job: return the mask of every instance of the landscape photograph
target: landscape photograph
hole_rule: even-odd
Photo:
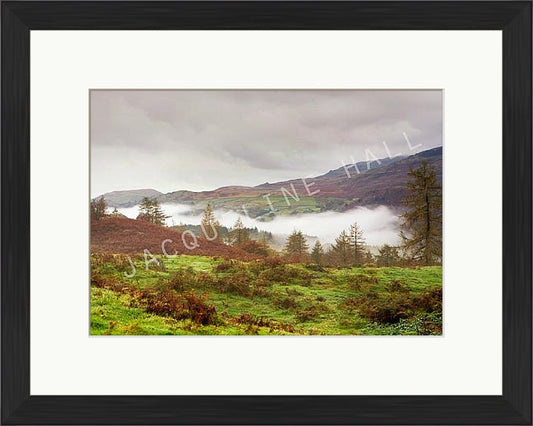
[[[443,149],[442,90],[119,90],[90,89],[90,335],[378,335],[443,335],[442,162]]]

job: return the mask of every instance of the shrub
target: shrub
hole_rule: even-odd
[[[284,263],[281,257],[277,256],[269,256],[261,260],[261,262],[264,266],[264,268],[269,268],[282,265]]]
[[[390,297],[385,299],[380,299],[378,303],[367,299],[362,299],[357,309],[360,315],[374,322],[383,323],[396,323],[401,319],[409,317],[407,311],[408,307],[404,301]]]
[[[341,308],[349,310],[357,310],[360,316],[374,322],[385,324],[394,324],[403,319],[413,318],[420,314],[423,314],[435,312],[440,313],[441,310],[442,292],[441,288],[432,289],[420,295],[413,295],[401,281],[393,281],[387,287],[388,293],[377,293],[372,291],[358,296],[345,299],[341,304]]]
[[[244,271],[240,271],[233,274],[222,278],[217,281],[219,291],[226,293],[230,293],[240,295],[245,297],[252,298],[254,294],[254,289],[251,283],[251,279],[248,274]]]
[[[203,272],[200,272],[196,277],[196,287],[199,288],[204,288],[215,285],[216,283],[215,279],[214,278],[211,274]]]
[[[262,297],[266,297],[270,296],[271,292],[270,290],[273,285],[272,281],[265,280],[261,278],[258,278],[253,281],[254,295],[256,295]]]
[[[201,297],[203,298],[197,296],[194,291],[190,291],[184,295],[186,302],[186,306],[188,310],[188,315],[195,323],[205,325],[211,324],[215,324],[217,319],[216,310],[215,306],[207,304],[207,296]]]
[[[283,261],[280,257],[276,256],[270,256],[265,258],[248,263],[248,269],[252,272],[257,275],[264,271],[284,265]]]
[[[290,288],[286,287],[288,288],[285,288],[286,294],[289,296],[301,296],[304,294],[297,290]]]
[[[430,314],[419,314],[409,319],[401,319],[398,323],[394,325],[390,333],[394,335],[400,334],[405,335],[405,334],[418,335],[437,335],[442,334],[442,317],[440,313],[432,313]]]
[[[176,291],[181,292],[188,288],[194,288],[197,281],[196,275],[193,269],[189,267],[190,268],[182,268],[178,270],[169,278],[168,283],[170,288]]]
[[[262,256],[267,256],[269,255],[269,251],[268,246],[259,242],[255,240],[249,240],[247,241],[242,243],[237,247],[244,251],[248,253],[257,255]]]
[[[414,297],[413,304],[427,312],[441,312],[442,306],[442,288],[434,288],[426,291],[422,294]]]
[[[188,318],[188,313],[184,298],[171,289],[158,290],[153,288],[149,288],[142,292],[142,298],[146,304],[146,310],[157,315],[168,316],[178,319]]]
[[[299,321],[304,322],[317,318],[321,315],[330,311],[327,306],[323,304],[312,304],[308,306],[297,312],[297,317]]]
[[[366,290],[379,282],[377,277],[373,275],[357,274],[352,277],[351,280],[350,285],[353,289],[357,291]]]
[[[420,334],[426,334],[424,335],[435,334],[442,334],[442,312],[430,312],[432,313],[425,314],[421,316]]]
[[[287,265],[280,265],[265,270],[260,273],[258,277],[274,282],[285,283],[290,280],[302,280],[303,282],[299,282],[299,284],[304,285],[310,285],[313,274],[305,270]]]
[[[385,286],[386,290],[392,293],[408,293],[409,291],[408,287],[407,287],[403,281],[399,280],[394,280]]]
[[[279,299],[275,299],[274,304],[279,308],[285,309],[287,310],[291,310],[295,309],[299,307],[299,303],[296,301],[294,297],[289,296]]]
[[[306,269],[317,272],[323,272],[327,270],[323,267],[323,266],[315,264],[306,264],[305,267]]]
[[[91,254],[90,259],[91,266],[99,266],[114,262],[114,258],[113,254],[103,253],[95,253]]]
[[[225,272],[229,271],[233,269],[237,263],[235,260],[231,259],[227,260],[225,260],[214,267],[215,272]]]
[[[152,288],[144,290],[141,295],[142,298],[145,303],[147,311],[158,315],[171,317],[175,319],[184,319],[189,318],[197,324],[206,325],[216,323],[216,308],[212,305],[207,304],[207,296],[202,298],[197,296],[193,290],[183,294],[179,294],[168,287],[166,289],[160,290]]]
[[[149,261],[148,265],[148,269],[151,270],[164,272],[166,271],[166,267],[164,261],[162,257],[155,257]]]
[[[258,327],[268,327],[270,330],[270,332],[279,330],[290,333],[294,333],[295,329],[294,329],[293,325],[273,320],[263,317],[257,317],[248,313],[244,313],[239,316],[232,319],[232,322],[239,324],[245,324],[252,325]],[[256,328],[248,328],[247,331],[248,334],[256,334],[259,330]]]
[[[109,282],[109,278],[105,277],[104,277],[98,273],[92,271],[91,276],[91,286],[97,287],[100,288],[104,288],[108,286]]]
[[[96,272],[91,272],[91,286],[100,288],[104,288],[112,290],[118,292],[123,292],[124,290],[130,288],[124,282],[116,280],[116,278],[112,276],[103,276]]]

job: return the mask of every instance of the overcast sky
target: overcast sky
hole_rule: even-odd
[[[106,91],[91,91],[91,197],[116,190],[151,188],[166,192],[184,189],[199,191],[230,185],[254,185],[301,177],[316,176],[351,162],[351,156],[357,161],[365,161],[370,152],[379,158],[388,157],[384,141],[392,154],[408,154],[442,145],[442,91],[137,91]],[[405,132],[412,146],[423,145],[411,151],[404,137]]]

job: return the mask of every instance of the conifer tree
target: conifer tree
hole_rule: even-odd
[[[165,225],[165,220],[171,216],[169,216],[165,215],[160,206],[158,202],[154,200],[153,203],[153,223],[160,225]]]
[[[139,220],[151,221],[150,218],[152,208],[152,204],[151,201],[148,197],[144,197],[141,201],[139,205],[139,213],[137,217],[138,221]]]
[[[294,230],[291,235],[287,238],[287,241],[285,247],[285,252],[288,254],[307,254],[309,247],[305,237],[301,231]]]
[[[160,225],[165,225],[165,220],[170,216],[166,216],[163,212],[157,200],[144,197],[141,202],[139,206],[139,213],[137,219],[149,222]]]
[[[348,266],[351,262],[350,238],[349,236],[344,229],[334,242],[336,243],[332,245],[331,252],[334,262],[342,266]]]
[[[363,254],[363,259],[362,263],[365,264],[370,264],[374,263],[375,259],[373,255],[370,251],[371,250],[365,250]]]
[[[211,204],[208,202],[202,216],[201,223],[202,237],[203,237],[209,240],[218,240],[221,238],[220,231],[220,223],[216,219]]]
[[[376,257],[377,265],[380,266],[394,266],[399,265],[400,261],[400,256],[397,247],[392,246],[385,244],[379,249],[379,253]]]
[[[363,264],[365,260],[365,255],[364,248],[365,240],[363,236],[363,232],[357,223],[355,223],[350,226],[350,231],[349,240],[351,256],[352,257],[351,262],[354,266],[359,266]]]
[[[313,262],[317,265],[321,266],[324,253],[323,247],[322,246],[319,240],[317,240],[314,245],[311,254],[311,258]]]
[[[245,227],[240,217],[236,221],[232,229],[229,234],[229,238],[231,245],[238,246],[243,244],[249,241],[250,239],[248,231]]]
[[[407,185],[409,192],[405,201],[406,211],[401,217],[403,222],[401,231],[402,247],[413,262],[428,265],[441,263],[442,257],[442,189],[437,178],[435,168],[429,165],[426,160],[416,169],[411,169],[408,174],[409,178]]]

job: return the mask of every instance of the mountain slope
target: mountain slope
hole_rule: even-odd
[[[153,198],[160,196],[162,193],[156,190],[152,189],[137,189],[135,190],[126,190],[109,192],[102,195],[107,202],[108,206],[113,207],[132,207],[138,204],[144,197]]]
[[[424,159],[436,168],[438,178],[441,180],[442,174],[442,146],[407,157],[399,157],[395,159],[381,159],[377,162],[369,163],[363,162],[329,171],[325,174],[314,178],[306,179],[307,185],[314,184],[307,188],[302,180],[298,179],[258,186],[253,189],[263,189],[272,192],[281,192],[281,188],[292,189],[291,183],[298,194],[304,195],[318,191],[314,196],[318,198],[337,198],[349,201],[353,204],[364,205],[374,205],[378,204],[394,206],[400,204],[405,197],[406,191],[407,174],[410,168],[417,168]]]
[[[210,191],[195,192],[182,190],[154,196],[161,203],[190,204],[192,212],[200,212],[208,202],[218,209],[234,210],[242,213],[244,208],[249,216],[263,220],[268,220],[277,215],[320,212],[325,211],[342,211],[359,206],[367,206],[384,205],[392,207],[400,206],[407,195],[406,183],[409,169],[418,167],[424,159],[436,168],[438,180],[442,182],[442,147],[438,147],[409,156],[383,159],[369,163],[363,162],[332,170],[322,175],[304,180],[299,179],[263,184],[254,187],[240,186],[229,186]],[[117,205],[106,197],[110,207]]]
[[[164,244],[168,254],[174,254],[176,250],[181,254],[217,256],[247,260],[251,260],[258,257],[222,243],[200,239],[196,240],[199,246],[191,250],[187,248],[183,242],[181,232],[174,229],[139,220],[115,217],[107,217],[98,221],[91,221],[91,253],[114,253],[133,254],[142,253],[146,249],[155,256],[163,255],[162,242],[166,240],[173,240]],[[192,237],[186,236],[185,240],[189,246],[193,246]]]

